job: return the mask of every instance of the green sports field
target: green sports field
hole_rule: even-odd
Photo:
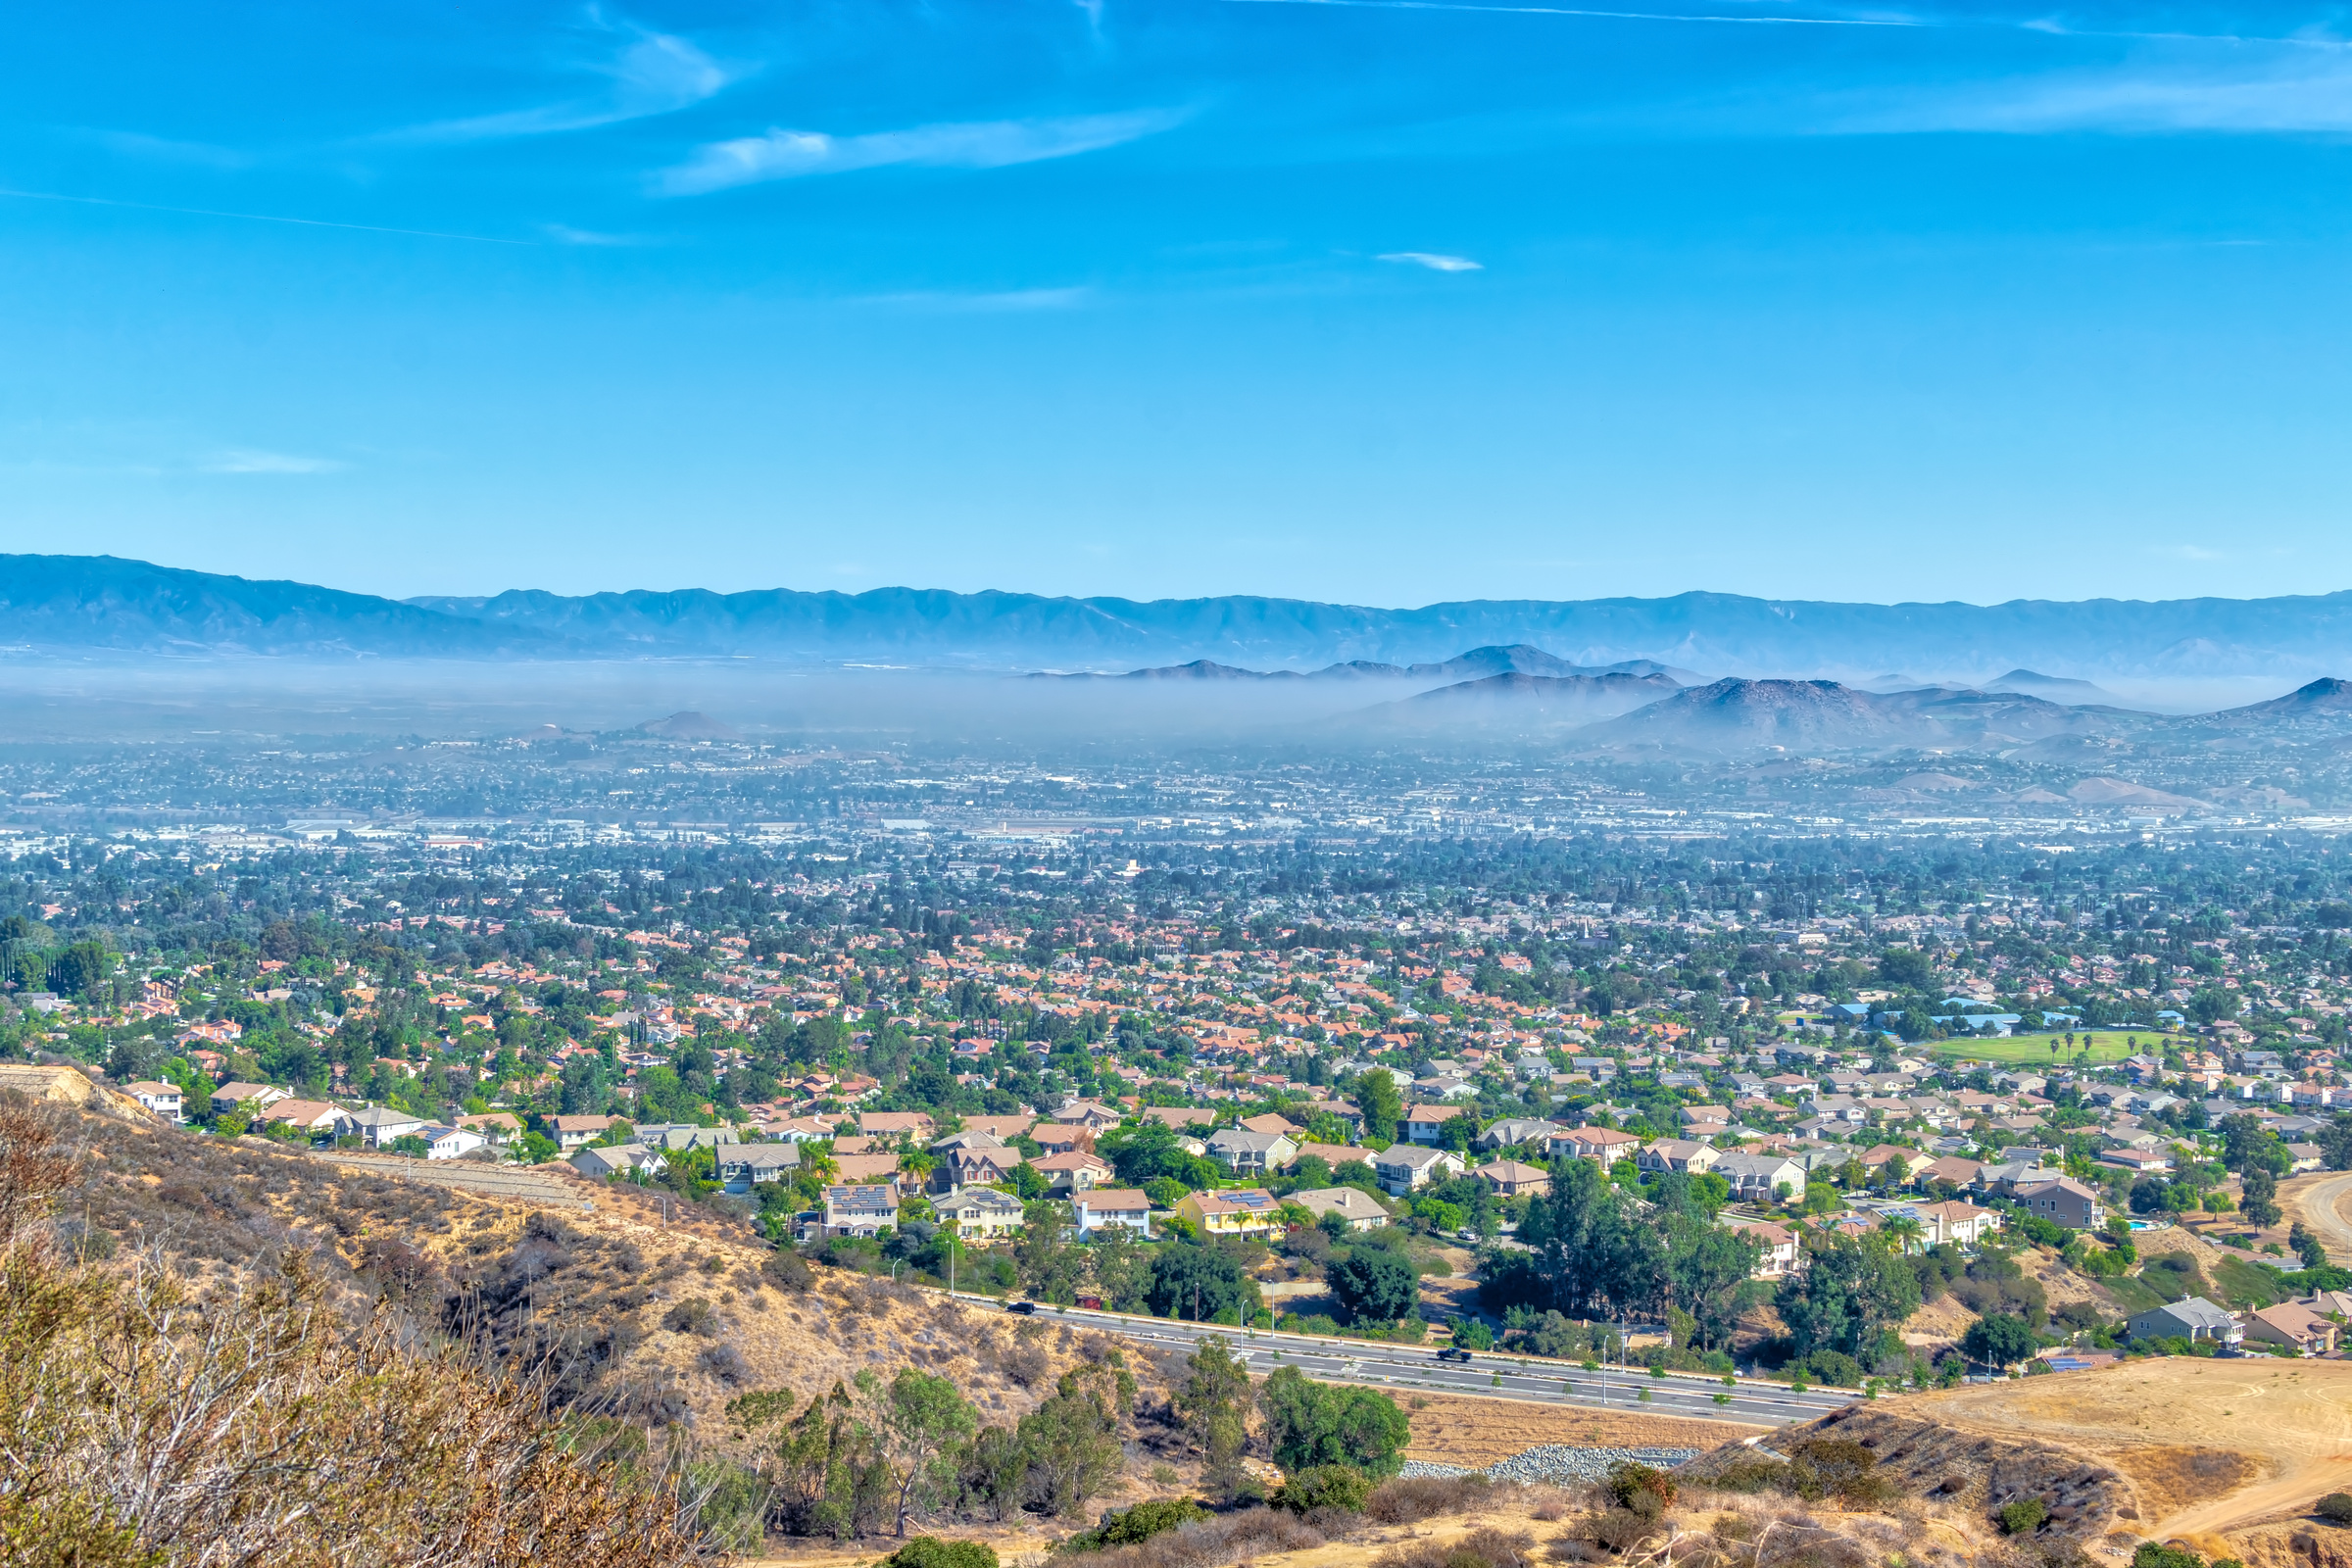
[[[2049,1065],[2071,1061],[2083,1051],[2086,1038],[2093,1064],[2118,1061],[2134,1053],[2130,1041],[2136,1041],[2139,1051],[2161,1051],[2168,1037],[2150,1030],[2102,1030],[2077,1034],[2073,1051],[2067,1050],[2062,1031],[2059,1035],[2034,1034],[2003,1039],[1954,1040],[1935,1043],[1931,1049],[1940,1059],[1973,1059],[2011,1065]]]

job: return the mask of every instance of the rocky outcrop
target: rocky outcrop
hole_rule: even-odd
[[[1832,1437],[1856,1443],[1877,1456],[1877,1472],[1903,1493],[1988,1518],[2010,1503],[2037,1497],[2050,1512],[2040,1533],[2098,1549],[2117,1547],[2140,1518],[2140,1501],[2130,1479],[2118,1468],[2084,1452],[2032,1439],[1997,1438],[1857,1403],[1805,1425],[1785,1430],[1756,1445],[1731,1444],[1690,1461],[1681,1472],[1702,1482],[1765,1454],[1785,1455],[1809,1439]]]
[[[64,1065],[0,1064],[0,1091],[17,1091],[31,1099],[87,1109],[108,1111],[142,1121],[154,1120],[136,1101],[95,1080],[78,1069]]]

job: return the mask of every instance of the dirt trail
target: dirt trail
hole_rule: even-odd
[[[2264,1357],[2227,1360],[2182,1357],[2119,1364],[2115,1367],[1918,1396],[1904,1401],[1904,1413],[1994,1436],[2030,1436],[2086,1452],[2120,1468],[2136,1482],[2149,1516],[2135,1528],[2156,1539],[2225,1532],[2297,1509],[2352,1482],[2352,1363],[2281,1360]],[[2179,1456],[2190,1449],[2230,1450],[2253,1461],[2242,1473],[2250,1484],[2231,1487],[2230,1476],[2214,1475],[2206,1486],[2181,1485]]]
[[[2291,1179],[2280,1187],[2281,1205],[2291,1216],[2299,1214],[2321,1238],[2333,1257],[2352,1255],[2352,1222],[2345,1214],[2346,1200],[2352,1199],[2352,1173],[2328,1173]]]

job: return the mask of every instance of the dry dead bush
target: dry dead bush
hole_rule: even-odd
[[[706,1347],[697,1357],[696,1366],[728,1388],[740,1387],[752,1381],[754,1374],[750,1363],[734,1346],[718,1344]]]
[[[707,1338],[715,1336],[719,1329],[717,1316],[709,1299],[698,1297],[680,1301],[670,1307],[662,1320],[662,1327],[672,1332],[688,1333]]]
[[[1457,1477],[1436,1477],[1395,1478],[1380,1485],[1368,1497],[1364,1510],[1366,1517],[1383,1524],[1407,1524],[1446,1514],[1471,1512],[1490,1505],[1494,1495],[1494,1483],[1482,1474]]]
[[[106,1273],[61,1259],[47,1243],[48,1210],[82,1178],[59,1150],[52,1122],[12,1098],[0,1102],[0,1560],[26,1568],[129,1568],[268,1562],[297,1568],[494,1568],[578,1560],[617,1568],[664,1568],[706,1555],[687,1526],[685,1502],[658,1465],[610,1463],[579,1428],[552,1420],[532,1386],[488,1373],[455,1349],[420,1350],[402,1314],[381,1308],[356,1333],[329,1307],[327,1283],[306,1250],[287,1249],[279,1273],[197,1302],[176,1272],[152,1255],[125,1273]]]
[[[1394,1546],[1372,1559],[1370,1568],[1532,1568],[1536,1561],[1534,1537],[1526,1531],[1512,1531],[1491,1526],[1481,1526],[1450,1542],[1417,1540]]]
[[[1056,1568],[1221,1568],[1271,1552],[1307,1549],[1327,1544],[1325,1535],[1283,1510],[1255,1509],[1195,1521],[1139,1544],[1056,1558]]]

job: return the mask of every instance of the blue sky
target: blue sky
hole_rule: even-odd
[[[1368,603],[1726,591],[1872,600],[2290,593],[2352,587],[2352,7],[2121,4],[1844,8],[1787,0],[1536,7],[1250,0],[579,6],[122,5],[20,14],[0,87],[0,549],[115,554],[389,593],[890,584],[1155,596],[1249,591]]]

